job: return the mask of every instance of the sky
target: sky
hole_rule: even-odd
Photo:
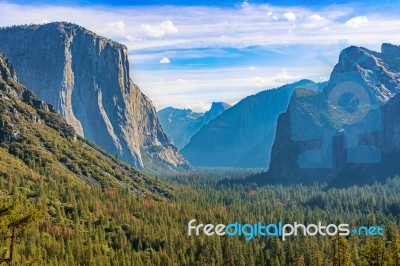
[[[177,0],[155,1],[98,1],[28,0],[6,1],[0,0],[1,19],[0,26],[6,26],[24,24],[39,24],[57,21],[65,21],[78,24],[96,33],[124,44],[128,47],[131,73],[132,79],[153,102],[158,110],[168,106],[183,108],[190,108],[196,111],[206,111],[213,101],[223,101],[232,104],[247,96],[263,90],[273,88],[305,78],[320,81],[327,80],[332,69],[337,62],[340,51],[347,46],[356,45],[379,51],[381,43],[386,42],[400,45],[400,1],[303,1],[299,0],[263,1],[222,1],[197,0],[189,1]]]

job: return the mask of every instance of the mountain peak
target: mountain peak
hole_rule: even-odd
[[[179,109],[171,107],[164,108],[157,113],[161,124],[163,128],[167,134],[170,141],[179,148],[183,148],[190,140],[192,136],[196,134],[201,128],[207,124],[226,110],[232,106],[227,103],[223,102],[212,102],[211,108],[205,113],[199,113],[195,112],[190,109]]]
[[[209,123],[209,122],[231,107],[231,105],[227,103],[223,102],[212,102],[212,106],[211,106],[210,110],[205,113],[203,118],[202,118],[204,126],[205,125]]]
[[[206,117],[210,115],[211,113],[214,118],[217,114],[218,115],[224,111],[230,108],[231,106],[230,104],[223,102],[212,102],[211,108],[205,114]]]
[[[90,36],[95,39],[99,39],[100,43],[107,44],[111,45],[111,46],[125,50],[127,52],[128,48],[124,45],[120,43],[99,35],[96,33],[86,28],[74,23],[62,21],[57,22],[52,22],[44,24],[17,25],[5,27],[0,27],[0,30],[23,30],[26,32],[31,31],[36,32],[37,30],[40,34],[41,31],[53,32],[57,32],[68,36],[81,35],[81,34]],[[63,42],[64,46],[68,44],[67,42]]]
[[[344,68],[349,68],[349,66],[354,65],[354,63],[358,64],[362,64],[366,61],[371,58],[372,55],[376,55],[377,53],[366,48],[357,46],[350,46],[341,51],[339,56],[339,60],[338,64],[339,64]]]
[[[338,84],[345,82],[350,82],[359,84],[362,87],[372,96],[372,100],[376,100],[382,104],[386,102],[391,98],[400,90],[398,80],[400,77],[400,64],[398,64],[397,55],[400,55],[400,47],[389,44],[382,44],[382,53],[376,52],[363,47],[351,46],[343,50],[340,54],[339,61],[335,66],[332,72],[326,93],[328,93]]]
[[[210,110],[212,109],[221,108],[225,109],[225,110],[231,107],[231,105],[227,103],[223,102],[212,102],[212,106],[211,106]]]

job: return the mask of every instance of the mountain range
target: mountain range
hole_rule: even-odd
[[[267,90],[245,98],[224,112],[202,128],[199,132],[192,137],[190,141],[181,151],[192,165],[202,167],[228,167],[251,168],[267,168],[269,165],[271,148],[275,137],[276,125],[279,115],[285,111],[288,105],[291,95],[296,88],[303,87],[313,90],[320,90],[324,84],[318,84],[308,80],[302,80],[295,83],[286,85],[275,89]]]
[[[328,81],[323,83],[303,80],[274,89],[267,90],[245,98],[233,106],[220,102],[213,103],[211,109],[205,113],[196,113],[189,109],[164,108],[157,113],[151,102],[130,78],[127,47],[74,24],[60,22],[41,25],[17,26],[0,29],[0,49],[6,54],[1,56],[1,86],[4,115],[0,132],[2,147],[9,153],[24,161],[25,157],[15,145],[35,136],[23,136],[27,132],[17,123],[21,118],[37,130],[35,124],[51,128],[82,151],[87,148],[94,154],[102,154],[110,164],[111,158],[102,149],[134,167],[156,171],[163,169],[176,170],[191,170],[190,164],[201,167],[269,168],[267,177],[282,183],[309,183],[320,181],[341,184],[372,182],[400,172],[397,162],[400,158],[400,129],[398,115],[400,100],[400,46],[384,43],[379,53],[362,47],[351,46],[342,51]],[[53,159],[86,181],[93,182],[93,173],[80,169],[77,163],[60,154]],[[48,147],[39,140],[39,147]],[[96,148],[91,141],[101,148]]]
[[[337,64],[333,70],[328,83],[322,92],[313,92],[303,89],[297,89],[291,98],[287,111],[279,117],[275,142],[272,149],[270,173],[270,177],[283,183],[311,183],[317,181],[327,182],[337,185],[347,185],[357,183],[368,183],[400,173],[399,161],[400,157],[400,122],[399,118],[400,100],[400,47],[386,43],[382,45],[380,53],[365,48],[352,46],[342,51]]]
[[[186,170],[190,168],[189,164],[181,155],[175,146],[170,143],[159,122],[156,111],[151,102],[130,79],[130,70],[127,47],[111,40],[101,37],[90,31],[75,24],[60,22],[41,25],[17,26],[0,29],[0,48],[11,62],[17,71],[19,81],[37,94],[40,99],[54,106],[55,110],[74,128],[78,135],[93,142],[109,153],[138,168],[153,169],[157,168],[177,170]]]
[[[196,134],[201,128],[207,124],[216,117],[232,106],[227,103],[221,102],[213,102],[211,108],[207,112],[203,113],[194,112],[189,109],[181,109],[170,107],[165,108],[157,112],[161,124],[170,141],[179,149],[183,148],[190,140],[192,136]]]

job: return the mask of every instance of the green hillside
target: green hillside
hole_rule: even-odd
[[[3,207],[10,203],[21,202],[22,212],[37,209],[43,213],[38,227],[35,231],[24,234],[16,244],[15,261],[19,262],[32,260],[41,265],[74,265],[92,261],[87,257],[90,252],[98,252],[104,254],[109,262],[115,260],[117,248],[123,244],[117,236],[123,232],[122,225],[126,223],[124,230],[135,230],[133,225],[127,221],[137,219],[134,209],[141,209],[140,201],[162,201],[172,196],[172,189],[162,184],[104,152],[92,144],[78,137],[73,129],[57,114],[52,111],[52,107],[39,100],[33,93],[17,82],[13,68],[4,57],[0,55],[0,200]],[[8,231],[1,236],[0,248],[5,248],[9,244]],[[5,249],[2,255],[3,259],[8,257],[9,250]],[[103,232],[98,234],[88,234],[88,230]],[[100,256],[95,256],[100,261],[105,259]],[[90,241],[97,242],[88,246]],[[130,208],[129,217],[126,208]],[[119,217],[123,214],[124,218]]]

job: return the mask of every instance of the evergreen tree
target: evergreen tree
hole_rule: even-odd
[[[385,245],[382,237],[378,237],[376,236],[374,237],[368,237],[365,245],[363,249],[363,253],[362,258],[363,265],[376,266],[381,266],[386,264],[387,260],[385,249]]]
[[[8,247],[4,250],[0,259],[0,262],[4,262],[8,264],[6,265],[12,266],[14,261],[14,253],[17,234],[19,230],[24,230],[29,228],[37,224],[37,223],[43,216],[42,212],[36,209],[32,208],[27,209],[22,207],[19,200],[16,200],[12,202],[9,200],[3,200],[0,206],[0,231],[2,238],[6,238],[9,242]]]
[[[351,265],[351,261],[350,246],[347,240],[347,239],[342,236],[339,235],[335,235],[332,239],[332,261],[333,265],[338,266],[344,266]]]

